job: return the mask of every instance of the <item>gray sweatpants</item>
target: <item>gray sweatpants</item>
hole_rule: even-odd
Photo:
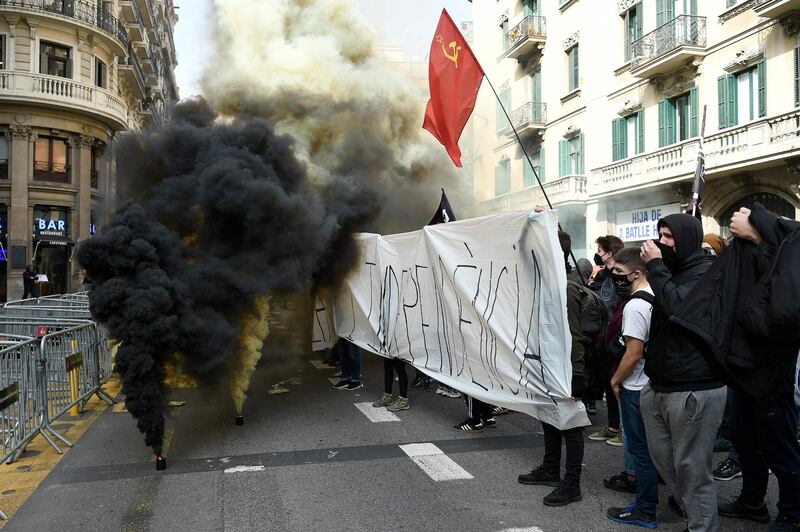
[[[648,446],[652,460],[670,491],[686,511],[688,518],[688,530],[692,532],[707,532],[716,530],[717,512],[717,493],[712,474],[713,445],[724,414],[726,399],[726,388],[688,392],[659,393],[647,385],[641,390],[640,405],[646,430]]]

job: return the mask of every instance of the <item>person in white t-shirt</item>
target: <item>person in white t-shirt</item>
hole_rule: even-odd
[[[629,287],[631,294],[623,309],[621,341],[625,346],[625,352],[611,380],[612,389],[619,400],[622,423],[625,433],[627,450],[633,458],[636,480],[636,501],[624,508],[609,508],[606,516],[613,521],[648,528],[657,528],[656,513],[658,502],[658,489],[657,472],[649,454],[645,429],[639,405],[640,390],[650,381],[644,373],[644,358],[649,335],[654,296],[646,277],[647,267],[636,247],[627,247],[617,252],[614,257],[614,265],[611,276],[618,288]]]

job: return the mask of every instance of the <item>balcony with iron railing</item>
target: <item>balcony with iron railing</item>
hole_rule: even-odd
[[[60,163],[56,163],[49,161],[34,161],[33,174],[33,180],[56,182],[65,183],[70,183],[71,179],[71,166],[68,164]]]
[[[529,102],[511,112],[511,121],[518,134],[522,136],[544,129],[546,125],[546,103],[542,102]],[[513,130],[510,128],[503,130],[507,136],[512,137],[514,136]]]
[[[128,86],[132,89],[139,99],[144,98],[146,84],[144,74],[137,57],[131,49],[126,58],[122,59],[119,65],[119,72],[128,81]]]
[[[742,171],[748,168],[780,163],[797,152],[797,146],[800,141],[800,111],[794,111],[757,120],[741,126],[731,128],[706,136],[704,140],[705,167],[707,176],[719,176]],[[593,196],[602,196],[686,179],[694,174],[699,146],[699,138],[694,138],[626,159],[593,170],[589,193]]]
[[[156,24],[155,14],[153,8],[151,0],[141,0],[139,3],[139,7],[145,26],[148,30],[154,28]]]
[[[124,130],[127,126],[127,107],[123,100],[105,89],[90,84],[86,84],[67,78],[42,74],[10,70],[0,70],[0,102],[23,103],[40,106],[45,106],[63,110],[70,109],[96,118],[115,130]]]
[[[504,51],[500,58],[514,58],[519,59],[524,57],[536,50],[540,50],[546,41],[546,20],[544,16],[529,15],[511,29],[504,37]]]
[[[13,11],[32,18],[36,16],[51,16],[73,22],[86,29],[93,31],[99,29],[98,35],[106,37],[109,44],[113,46],[115,52],[120,55],[124,53],[128,44],[128,38],[126,29],[118,19],[105,10],[99,9],[95,3],[82,0],[0,0],[0,12]]]
[[[788,14],[793,11],[800,11],[800,0],[756,0],[755,4],[753,8],[756,14],[763,17],[776,18],[780,18]]]
[[[704,55],[706,47],[706,17],[687,15],[680,15],[637,40],[631,44],[631,73],[635,76],[642,78],[648,78],[675,70],[690,60]]]

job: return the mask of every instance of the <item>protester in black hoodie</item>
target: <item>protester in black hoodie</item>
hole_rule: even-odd
[[[732,216],[731,233],[736,237],[726,252],[709,271],[687,302],[681,314],[671,320],[690,332],[721,378],[730,385],[728,425],[731,439],[739,454],[742,476],[742,489],[737,499],[719,504],[719,514],[767,523],[771,518],[764,502],[770,470],[775,474],[779,485],[778,515],[769,531],[800,530],[800,447],[795,437],[798,421],[798,407],[794,401],[794,383],[800,338],[800,276],[797,271],[800,260],[800,223],[776,216],[757,204],[752,211],[743,208]]]
[[[651,382],[641,391],[640,405],[647,432],[648,447],[654,464],[677,501],[686,511],[689,531],[716,530],[717,510],[717,494],[712,475],[712,456],[714,441],[724,413],[726,391],[701,353],[669,318],[678,312],[682,303],[714,261],[701,248],[703,236],[702,225],[695,217],[685,214],[673,214],[658,221],[659,242],[648,241],[642,246],[641,255],[647,264],[649,282],[655,295],[650,334],[644,370]]]

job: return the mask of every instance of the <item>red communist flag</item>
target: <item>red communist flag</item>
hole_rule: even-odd
[[[443,10],[430,48],[429,71],[430,99],[427,105],[423,127],[434,135],[444,146],[457,167],[461,167],[461,153],[458,142],[467,121],[474,108],[478,92],[484,73],[468,44],[455,25],[447,12]]]

